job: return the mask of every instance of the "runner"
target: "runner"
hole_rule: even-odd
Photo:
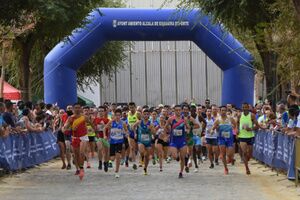
[[[99,170],[102,170],[103,161],[104,159],[104,171],[106,172],[108,171],[108,167],[109,153],[108,155],[109,149],[109,143],[104,138],[104,130],[105,126],[109,121],[109,120],[106,116],[106,112],[107,110],[105,106],[100,106],[98,110],[99,115],[95,118],[93,122],[94,126],[96,129],[96,139],[95,137],[97,147],[99,164],[98,167]]]
[[[157,154],[155,146],[156,140],[158,139],[156,134],[155,134],[152,139],[152,143],[150,155],[151,156],[153,165],[155,165],[157,161]],[[153,108],[152,107],[151,118],[150,120],[153,125],[155,129],[159,126],[158,117],[157,119],[158,113],[158,111]]]
[[[249,104],[247,103],[243,103],[242,107],[243,111],[238,119],[238,120],[237,124],[239,128],[238,137],[242,151],[244,160],[244,164],[246,169],[246,174],[249,175],[251,174],[248,164],[249,161],[252,157],[253,146],[254,140],[254,133],[253,131],[259,128],[259,125],[254,114],[250,113]]]
[[[148,109],[144,109],[142,113],[142,120],[137,121],[133,126],[134,131],[135,130],[137,129],[137,133],[139,133],[135,135],[135,138],[138,138],[138,145],[139,151],[141,158],[144,158],[144,175],[147,175],[147,168],[149,163],[150,155],[152,147],[152,137],[155,133],[155,130],[153,125],[149,119],[150,115],[150,111]]]
[[[224,167],[224,173],[226,176],[229,172],[227,165],[227,161],[226,156],[228,156],[229,162],[233,161],[233,128],[234,128],[236,124],[233,118],[228,118],[226,114],[227,110],[226,106],[222,106],[221,109],[221,113],[220,118],[219,118],[215,120],[213,128],[211,129],[211,133],[215,130],[217,129],[218,133],[218,142],[220,150],[221,157]]]
[[[137,169],[136,160],[136,153],[137,147],[136,149],[137,144],[135,138],[134,139],[135,135],[134,130],[133,131],[132,127],[138,120],[138,114],[136,110],[136,106],[134,102],[131,102],[128,104],[129,108],[128,117],[129,131],[129,138],[130,154],[131,161],[133,162],[133,169],[135,170]]]
[[[128,131],[126,123],[121,120],[122,111],[120,109],[116,109],[114,113],[114,118],[106,125],[105,130],[109,130],[104,132],[104,139],[105,139],[109,138],[110,146],[110,158],[113,162],[115,159],[115,177],[118,178],[120,177],[119,172],[121,157],[122,148],[125,141],[124,138],[127,134],[128,136]],[[110,135],[108,138],[107,132],[110,131]]]
[[[184,104],[182,108],[183,108],[183,115],[185,119],[189,125],[190,129],[186,129],[186,136],[187,150],[187,154],[185,158],[185,169],[186,173],[189,173],[189,168],[192,167],[193,149],[194,144],[193,135],[193,129],[199,129],[200,127],[200,125],[196,122],[194,118],[190,116],[190,109],[189,105],[185,104]],[[198,168],[198,166],[195,167]]]
[[[87,135],[89,139],[89,144],[86,149],[86,155],[87,167],[88,169],[91,168],[91,165],[89,161],[90,157],[89,154],[93,155],[93,154],[95,147],[95,136],[96,136],[95,132],[93,128],[93,124],[91,123],[87,123]],[[89,122],[92,122],[91,115],[93,115],[93,113],[91,109],[87,106],[83,108],[83,113],[85,117],[89,119]]]
[[[197,110],[196,106],[192,105],[191,108],[191,115],[195,120],[198,125],[199,123],[199,128],[194,128],[193,131],[193,139],[194,143],[193,150],[193,158],[195,166],[195,168],[194,172],[197,173],[199,168],[198,165],[197,158],[201,161],[202,161],[201,154],[201,137],[203,134],[205,130],[206,126],[206,122],[204,118],[203,118],[201,114],[199,115],[197,114]]]
[[[122,166],[125,162],[125,166],[128,167],[129,165],[129,159],[130,151],[128,137],[125,137],[124,140],[125,140],[122,151],[122,157],[121,164]],[[129,130],[129,126],[127,116],[128,108],[127,106],[122,109],[122,116],[121,120],[126,123],[127,127],[128,131]]]
[[[156,136],[157,138],[155,146],[157,151],[157,156],[158,154],[159,160],[160,172],[164,171],[163,170],[163,159],[167,158],[169,142],[169,136],[166,131],[166,121],[164,116],[162,115],[160,115],[159,120],[159,124],[156,128]]]
[[[185,158],[187,153],[186,138],[185,129],[189,129],[190,128],[188,124],[186,118],[185,120],[183,116],[181,116],[181,112],[182,110],[180,105],[175,105],[174,109],[175,115],[169,118],[166,125],[167,131],[170,131],[170,145],[169,149],[171,154],[174,159],[177,159],[179,155],[180,165],[180,167],[179,178],[183,178],[183,172],[185,164]]]
[[[216,131],[211,131],[213,127],[214,123],[214,119],[212,117],[212,113],[211,108],[207,108],[206,113],[207,118],[205,119],[206,121],[206,128],[205,132],[206,146],[208,151],[208,155],[210,162],[211,163],[209,168],[211,169],[214,168],[214,155],[216,159],[217,159],[219,155],[216,153],[218,153],[217,148],[218,150],[218,142],[217,137],[218,135]]]
[[[63,127],[63,131],[64,131],[68,130],[71,126],[72,130],[72,144],[74,152],[75,160],[76,165],[80,168],[79,175],[80,180],[82,180],[84,176],[84,167],[83,169],[84,163],[85,151],[87,147],[89,140],[88,136],[87,135],[87,123],[90,123],[88,118],[83,115],[82,114],[82,109],[79,103],[75,103],[73,107],[74,113],[71,117],[69,117],[66,123]]]

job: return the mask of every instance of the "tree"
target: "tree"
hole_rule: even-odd
[[[266,84],[268,97],[274,102],[276,101],[276,94],[273,89],[276,89],[278,77],[277,70],[277,64],[278,54],[271,46],[274,42],[272,23],[277,19],[279,12],[273,12],[270,8],[277,0],[237,0],[233,1],[221,0],[191,0],[189,1],[181,1],[180,5],[188,8],[195,7],[199,7],[204,13],[212,16],[215,21],[223,23],[229,31],[233,32],[237,37],[247,44],[251,44],[252,53],[258,53],[260,59],[256,60],[256,64],[261,65],[264,71],[266,79]]]
[[[13,63],[18,66],[14,66],[19,73],[19,85],[21,89],[23,99],[26,101],[31,98],[31,88],[40,88],[43,78],[42,74],[43,58],[54,46],[58,42],[71,33],[71,31],[78,27],[82,26],[88,22],[84,19],[92,9],[103,6],[104,7],[117,7],[121,5],[120,1],[115,0],[111,1],[107,0],[76,0],[72,1],[66,0],[29,0],[20,2],[19,0],[13,0],[7,1],[1,0],[0,5],[0,26],[21,27],[31,27],[30,31],[28,31],[15,37],[13,44],[13,50],[17,53],[16,58],[18,62]],[[122,43],[116,43],[114,44],[107,44],[107,48],[113,49],[118,51],[110,51],[105,56],[114,58],[115,60],[106,61],[107,66],[111,67],[116,64],[119,64],[123,57],[122,51],[123,47]],[[88,68],[84,68],[85,73],[79,73],[85,76],[90,76],[95,73],[95,68],[87,64]],[[98,66],[103,66],[101,63],[101,59],[97,58]],[[85,80],[83,77],[78,78],[81,82]],[[118,48],[112,48],[117,44]],[[32,79],[34,84],[31,86]],[[37,74],[34,72],[40,72]]]

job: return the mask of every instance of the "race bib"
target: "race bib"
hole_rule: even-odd
[[[174,129],[173,131],[173,135],[176,136],[182,136],[183,135],[183,131],[181,130]]]
[[[144,142],[149,142],[150,140],[150,138],[148,134],[141,134],[141,141]]]
[[[104,130],[105,125],[103,124],[98,124],[97,127],[97,131],[103,132]]]
[[[111,131],[110,135],[111,139],[116,140],[124,139],[123,138],[122,130],[116,128],[112,128]]]
[[[230,132],[222,132],[221,136],[222,134],[222,137],[226,138],[230,138]]]

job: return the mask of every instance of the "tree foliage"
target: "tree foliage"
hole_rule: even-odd
[[[295,10],[292,3],[299,0],[223,0],[191,0],[189,1],[180,1],[179,7],[191,8],[198,7],[206,14],[211,16],[215,22],[220,22],[241,41],[248,48],[255,58],[255,65],[257,69],[263,70],[266,78],[267,92],[273,102],[279,99],[277,98],[282,96],[282,89],[287,89],[281,87],[292,77],[296,76],[291,66],[298,66],[299,36],[298,32],[299,20],[297,24],[296,19]],[[286,71],[289,71],[290,76],[286,76]]]
[[[8,1],[0,0],[0,27],[8,27],[16,29],[26,29],[26,31],[14,33],[13,42],[13,49],[15,57],[14,61],[9,64],[10,69],[8,72],[11,81],[23,91],[25,95],[31,96],[36,95],[42,97],[43,89],[43,61],[46,54],[60,41],[70,34],[76,28],[84,26],[88,21],[84,20],[90,11],[99,7],[117,7],[122,6],[121,0],[29,0],[23,0],[25,1],[13,0]],[[80,85],[89,83],[91,81],[95,81],[103,73],[109,72],[119,66],[124,57],[123,51],[124,47],[124,43],[120,42],[114,42],[105,44],[104,50],[95,54],[93,58],[84,65],[80,70],[78,74],[78,81]],[[29,90],[33,89],[32,94]]]

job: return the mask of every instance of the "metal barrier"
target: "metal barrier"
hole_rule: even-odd
[[[300,165],[300,137],[297,137],[295,140],[295,183],[297,187],[299,183],[299,179]]]

